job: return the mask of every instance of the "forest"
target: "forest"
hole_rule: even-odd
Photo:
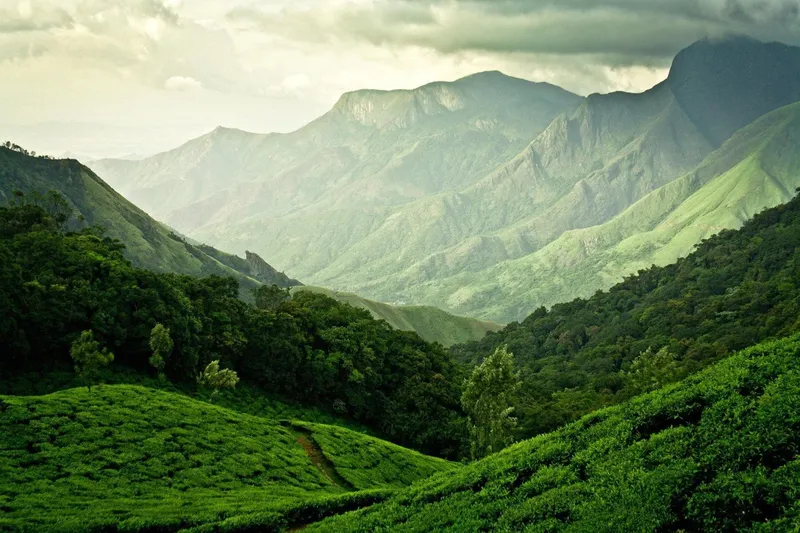
[[[71,209],[57,193],[30,195],[17,193],[11,205],[0,209],[0,343],[7,347],[0,360],[0,374],[7,377],[35,370],[44,378],[49,372],[71,368],[70,346],[87,330],[100,347],[113,353],[115,365],[155,377],[149,336],[158,323],[168,330],[173,345],[164,362],[163,374],[170,381],[194,384],[197,374],[211,362],[219,359],[221,366],[236,371],[244,383],[292,401],[314,406],[362,422],[392,441],[438,456],[459,457],[465,444],[466,427],[459,402],[462,372],[441,346],[424,342],[416,334],[394,330],[367,313],[320,295],[301,291],[290,299],[257,298],[254,305],[240,299],[237,280],[215,276],[203,277],[156,273],[134,267],[122,256],[123,244],[108,237],[97,226],[70,232]]]

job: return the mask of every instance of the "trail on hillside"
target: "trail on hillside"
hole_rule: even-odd
[[[336,470],[332,462],[325,456],[323,451],[315,441],[312,432],[304,428],[296,426],[290,426],[296,436],[297,443],[302,446],[314,466],[333,484],[348,491],[354,491],[355,487],[340,475]]]

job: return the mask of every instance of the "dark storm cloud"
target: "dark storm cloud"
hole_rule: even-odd
[[[285,9],[279,14],[262,12],[255,9],[239,9],[229,13],[231,19],[295,39],[368,42],[378,46],[419,46],[445,53],[476,52],[542,54],[564,56],[591,55],[604,64],[615,66],[663,64],[683,47],[698,39],[733,34],[744,34],[764,40],[776,39],[795,43],[800,41],[800,0],[545,0],[376,0],[370,3],[356,3],[302,10]]]

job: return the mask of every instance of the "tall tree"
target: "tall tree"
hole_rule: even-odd
[[[520,384],[519,374],[515,372],[514,356],[503,346],[496,349],[494,353],[483,361],[466,381],[464,391],[461,400],[464,410],[467,414],[471,438],[471,450],[473,459],[477,459],[498,451],[512,443],[514,430],[518,420],[512,416],[514,399]]]
[[[149,346],[153,352],[148,362],[157,370],[160,379],[164,379],[164,369],[166,365],[166,361],[171,353],[174,345],[169,329],[158,323],[151,331],[149,342]]]
[[[83,331],[78,339],[71,344],[70,354],[75,364],[75,370],[82,378],[88,389],[91,390],[92,384],[98,382],[100,369],[109,364],[114,360],[114,355],[105,348],[101,350],[98,342],[94,340],[93,331]]]

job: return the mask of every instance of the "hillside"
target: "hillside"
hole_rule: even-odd
[[[307,531],[394,531],[401,532],[454,531],[793,531],[800,525],[797,493],[800,468],[800,337],[750,348],[674,386],[636,398],[620,406],[597,412],[553,433],[523,442],[454,473],[435,476],[367,509],[329,519],[309,527]]]
[[[480,272],[463,272],[446,279],[416,286],[407,292],[410,300],[419,301],[429,298],[444,301],[452,293],[464,299],[480,294],[483,316],[496,316],[509,321],[521,319],[538,306],[550,306],[579,297],[588,297],[598,290],[609,288],[630,274],[652,265],[665,266],[691,253],[696,244],[725,229],[735,229],[763,209],[781,204],[791,199],[800,183],[800,158],[794,149],[800,142],[800,104],[793,104],[770,113],[739,131],[721,147],[710,154],[697,168],[650,193],[608,222],[588,228],[568,231],[542,249],[521,258],[503,262]],[[453,300],[448,307],[461,308]]]
[[[230,256],[208,247],[201,249],[191,244],[118,194],[93,172],[75,160],[56,160],[32,157],[5,147],[0,147],[0,199],[8,202],[14,190],[30,193],[56,191],[66,199],[81,219],[72,222],[77,226],[101,225],[109,236],[125,243],[127,257],[137,265],[158,272],[172,272],[195,275],[222,275],[235,277],[246,288],[257,286],[259,282],[289,286],[296,283],[281,273],[254,270],[239,264]]]
[[[414,333],[395,330],[385,322],[374,320],[368,312],[348,306],[325,296],[307,292],[259,306],[240,299],[237,279],[214,276],[202,277],[154,272],[135,267],[124,258],[124,246],[92,228],[69,232],[62,227],[65,214],[31,202],[25,196],[6,207],[0,205],[0,343],[4,348],[0,369],[3,381],[13,382],[18,377],[36,372],[42,376],[74,367],[70,352],[74,343],[88,335],[97,345],[114,353],[114,364],[146,376],[156,376],[150,338],[159,323],[172,345],[159,370],[163,378],[191,391],[197,388],[197,377],[213,360],[240,375],[244,385],[289,402],[344,416],[389,440],[434,455],[458,457],[463,446],[466,427],[458,399],[461,371],[441,346],[427,343]]]
[[[234,253],[256,250],[300,280],[386,302],[436,306],[454,313],[502,322],[519,319],[541,304],[552,303],[547,293],[563,290],[527,273],[540,266],[539,252],[570,232],[607,224],[649,195],[695,171],[738,130],[774,110],[800,99],[800,48],[737,38],[697,42],[676,56],[667,80],[642,94],[617,93],[569,99],[570,105],[549,105],[550,120],[541,120],[542,102],[553,102],[554,89],[490,74],[399,92],[362,91],[345,96],[332,111],[298,132],[284,136],[255,136],[241,132],[217,131],[177,149],[140,162],[99,162],[93,167],[152,212],[162,212],[168,222],[195,239]],[[599,263],[562,287],[567,300],[610,285],[630,270]],[[753,213],[738,214],[739,205],[718,205],[696,204],[697,211],[708,210],[707,225],[722,228]],[[170,214],[150,196],[164,202],[178,196],[195,199],[184,207],[169,200]],[[643,246],[635,260],[652,263],[651,253]],[[704,235],[686,233],[681,238],[689,247]],[[654,206],[658,213],[675,206],[666,202]],[[314,160],[299,164],[298,150]]]
[[[297,287],[293,291],[310,291],[323,294],[351,306],[369,311],[373,318],[383,320],[396,329],[406,331],[414,331],[427,342],[437,342],[447,347],[457,344],[482,339],[489,331],[499,331],[504,326],[490,322],[453,315],[434,307],[420,306],[394,306],[362,298],[354,294],[314,287]]]
[[[456,466],[343,428],[311,424],[287,426],[173,394],[140,387],[119,385],[89,390],[73,389],[41,397],[1,396],[0,441],[4,452],[0,457],[0,499],[4,512],[0,520],[0,530],[91,531],[106,528],[132,531],[157,527],[163,532],[255,514],[280,526],[304,516],[320,516],[337,509],[355,508],[387,496],[386,492]]]
[[[800,261],[800,196],[786,204],[763,211],[738,230],[725,230],[701,243],[691,255],[665,267],[652,267],[626,279],[606,292],[598,292],[590,298],[538,309],[520,323],[514,323],[476,343],[451,347],[451,354],[463,361],[478,362],[500,345],[514,353],[524,378],[518,408],[523,436],[530,436],[554,429],[596,409],[615,404],[688,375],[733,352],[769,338],[787,336],[800,331],[798,296],[800,292],[800,278],[797,274]],[[723,197],[730,192],[728,188],[719,188]]]

